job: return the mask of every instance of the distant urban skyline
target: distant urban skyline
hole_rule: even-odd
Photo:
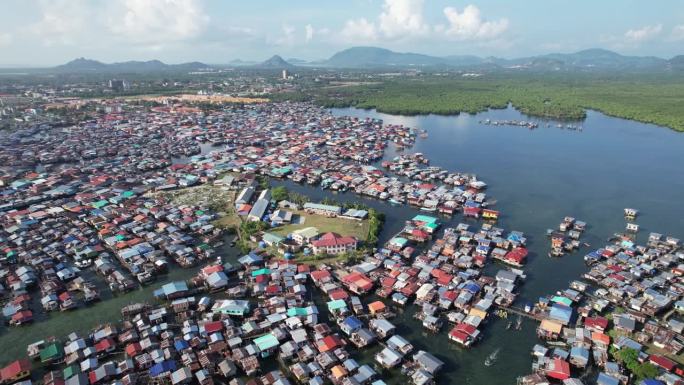
[[[107,62],[158,59],[168,63],[199,61],[211,64],[228,63],[235,59],[261,61],[276,53],[287,59],[317,60],[326,58],[340,50],[355,46],[376,46],[403,52],[414,52],[440,56],[468,54],[483,56],[518,57],[555,52],[571,52],[591,48],[605,48],[627,55],[651,55],[667,58],[684,53],[684,2],[672,0],[662,0],[655,4],[636,0],[576,1],[531,0],[523,2],[495,0],[354,0],[333,5],[329,2],[306,0],[291,2],[268,0],[251,2],[206,0],[7,0],[2,3],[0,19],[0,66],[50,66],[64,63],[77,57],[85,57]]]

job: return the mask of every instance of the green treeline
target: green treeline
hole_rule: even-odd
[[[523,113],[533,116],[567,120],[576,120],[584,118],[586,109],[598,110],[608,115],[666,126],[679,131],[684,131],[684,115],[681,108],[684,104],[684,75],[654,75],[636,74],[614,77],[592,74],[492,74],[474,78],[465,78],[458,75],[444,76],[428,75],[388,80],[378,84],[337,88],[315,88],[307,91],[309,99],[327,107],[343,107],[374,108],[381,112],[403,115],[477,113],[490,108],[504,108],[510,103]],[[299,100],[307,99],[307,95],[294,93],[286,97]]]

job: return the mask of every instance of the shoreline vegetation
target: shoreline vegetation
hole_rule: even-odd
[[[594,110],[610,116],[663,126],[684,133],[684,121],[681,117],[681,107],[684,103],[684,77],[677,75],[633,75],[618,77],[609,77],[590,74],[547,74],[542,77],[529,74],[489,74],[478,77],[462,77],[427,75],[388,80],[378,84],[351,86],[333,89],[320,87],[304,92],[274,95],[274,99],[309,100],[328,108],[341,107],[354,107],[362,109],[375,109],[379,112],[400,115],[422,115],[426,114],[455,115],[462,113],[473,114],[491,109],[504,109],[510,104],[522,113],[533,117],[566,120],[583,120],[587,110]]]

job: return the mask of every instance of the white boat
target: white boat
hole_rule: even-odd
[[[500,348],[497,348],[495,351],[486,358],[484,363],[487,367],[491,366],[496,362]]]

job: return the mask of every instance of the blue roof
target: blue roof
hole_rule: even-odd
[[[564,322],[569,322],[572,317],[573,311],[571,307],[566,306],[559,303],[554,303],[551,309],[550,314],[550,318]]]
[[[362,327],[363,323],[356,317],[354,316],[350,316],[345,319],[344,318],[343,324],[348,328],[353,331],[358,329]]]
[[[150,368],[149,372],[151,376],[155,377],[163,373],[168,372],[175,371],[177,367],[175,361],[171,360],[166,360],[154,365]]]
[[[587,360],[589,359],[589,350],[585,348],[581,347],[573,347],[570,353],[572,357],[580,357]]]
[[[186,341],[182,340],[178,340],[174,342],[174,347],[177,351],[181,351],[186,349],[190,346],[189,345]]]
[[[475,283],[471,282],[472,283],[467,283],[464,287],[464,289],[469,291],[472,293],[476,293],[480,291],[480,286]]]
[[[259,263],[263,261],[262,257],[256,254],[252,253],[249,254],[244,256],[239,259],[238,261],[240,264],[247,265],[255,264]]]
[[[516,242],[521,241],[522,237],[518,234],[514,233],[510,233],[507,238],[509,241],[513,241]]]
[[[169,295],[174,294],[179,292],[183,292],[188,290],[187,284],[183,281],[174,281],[176,282],[171,282],[164,285],[161,288],[165,295]]]

